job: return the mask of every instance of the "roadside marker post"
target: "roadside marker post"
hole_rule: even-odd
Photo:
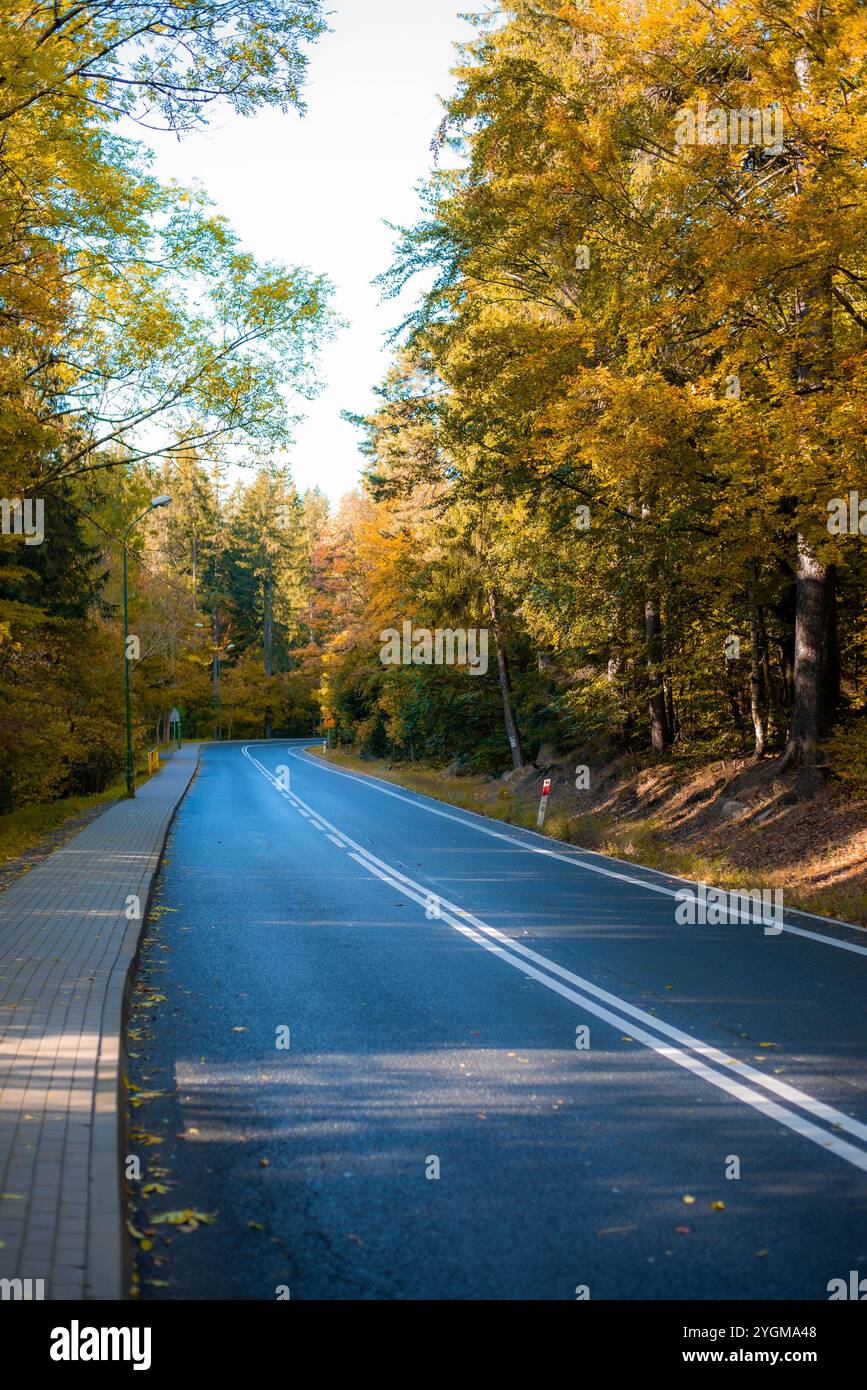
[[[544,823],[550,794],[551,784],[551,777],[544,778],[537,823],[537,829],[541,829]]]

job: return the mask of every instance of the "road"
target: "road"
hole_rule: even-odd
[[[273,742],[210,746],[175,823],[159,890],[157,924],[143,956],[141,983],[167,996],[134,1017],[133,1084],[168,1091],[134,1110],[135,1122],[164,1143],[139,1150],[170,1190],[136,1203],[138,1229],[157,1212],[190,1208],[217,1216],[186,1234],[158,1224],[153,1251],[138,1258],[144,1298],[355,1299],[826,1299],[829,1280],[867,1271],[867,1085],[865,1079],[867,932],[789,913],[778,935],[752,924],[680,926],[675,919],[677,880],[586,852],[324,764],[304,748]]]

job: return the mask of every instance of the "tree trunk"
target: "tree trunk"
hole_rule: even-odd
[[[662,629],[660,597],[658,587],[658,560],[652,537],[644,537],[648,552],[653,556],[649,572],[649,583],[645,592],[644,611],[644,641],[647,694],[651,744],[655,752],[663,752],[671,743],[671,730],[666,703],[664,681],[662,669]],[[641,504],[641,515],[644,532],[652,521],[653,511],[649,501]]]
[[[744,723],[739,702],[739,681],[732,669],[734,663],[728,657],[724,657],[724,676],[723,680],[726,697],[729,705],[734,730],[737,737],[742,737],[744,732]]]
[[[763,605],[757,605],[757,618],[761,666],[767,709],[767,723],[769,736],[773,736],[781,721],[778,717],[779,712],[782,707],[779,699],[778,686],[772,673],[769,651],[769,644],[765,620],[765,611]]]
[[[799,762],[798,792],[806,796],[814,795],[819,783],[818,744],[832,720],[840,687],[836,635],[836,577],[833,567],[821,564],[809,538],[800,531],[796,540],[798,557],[796,587],[794,694],[789,740],[781,765]],[[797,292],[795,314],[801,345],[796,358],[796,395],[806,399],[828,391],[834,374],[833,311],[833,276],[828,264],[812,275]],[[796,72],[803,90],[809,89],[811,74],[809,61],[804,55]],[[795,167],[794,191],[799,195],[810,172],[799,162]],[[805,456],[817,446],[817,439],[808,436],[803,440]],[[827,450],[830,441],[823,439],[820,444]]]
[[[800,781],[805,791],[813,791],[818,779],[809,772],[817,762],[818,743],[831,723],[839,691],[836,632],[836,575],[833,567],[821,564],[808,537],[800,532],[797,537],[798,561],[796,579],[794,694],[789,744],[785,761],[798,760],[805,772]],[[804,396],[827,391],[833,367],[831,276],[828,271],[798,299],[797,317],[803,329],[806,349],[799,357],[797,367],[797,392]]]
[[[813,795],[821,779],[817,768],[818,744],[832,722],[839,694],[836,625],[836,577],[834,566],[821,565],[807,539],[799,535],[795,640],[794,701],[788,744],[780,768],[798,762],[802,770],[798,780],[798,790],[804,795]]]
[[[494,590],[489,590],[488,600],[497,648],[498,672],[503,705],[505,727],[511,750],[514,769],[520,769],[526,765],[515,713],[504,631],[500,616],[498,599]]]
[[[673,743],[676,736],[677,724],[677,717],[675,707],[673,689],[673,684],[670,671],[667,671],[664,678],[664,688],[666,711],[670,741]]]
[[[271,577],[268,573],[264,582],[263,633],[263,662],[265,675],[269,677],[273,675],[273,623]],[[265,708],[264,729],[264,737],[269,740],[272,735],[272,711],[270,705]]]
[[[658,593],[649,593],[644,607],[648,685],[648,706],[650,718],[651,745],[657,753],[663,751],[671,744],[671,734],[660,667],[662,652],[662,628]]]
[[[218,610],[215,605],[213,616],[213,627],[214,653],[212,667],[212,681],[214,712],[214,735],[215,739],[219,737],[221,733],[220,693],[220,626]]]
[[[271,580],[270,575],[264,580],[263,613],[263,656],[264,674],[270,677],[273,673],[273,622]]]
[[[750,666],[750,697],[751,713],[755,737],[754,754],[757,761],[764,757],[767,739],[767,696],[763,688],[762,647],[760,632],[760,618],[756,594],[757,566],[754,562],[749,592],[750,634],[751,653]]]

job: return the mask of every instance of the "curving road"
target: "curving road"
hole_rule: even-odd
[[[276,742],[211,746],[177,817],[159,891],[159,921],[142,960],[141,982],[167,996],[132,1021],[153,1035],[132,1043],[131,1081],[170,1092],[135,1109],[133,1122],[164,1141],[140,1152],[170,1190],[137,1201],[133,1219],[140,1229],[158,1212],[190,1207],[217,1217],[189,1234],[156,1224],[154,1249],[138,1261],[142,1297],[292,1299],[512,1299],[639,1298],[828,1299],[827,1282],[867,1268],[867,932],[792,913],[772,935],[760,925],[678,926],[675,917],[678,881],[464,812],[385,783],[329,767],[303,748]]]

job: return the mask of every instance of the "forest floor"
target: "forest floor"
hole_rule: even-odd
[[[794,791],[795,773],[778,773],[778,760],[728,759],[699,764],[676,759],[654,762],[623,756],[600,770],[592,769],[590,790],[575,790],[576,758],[544,760],[544,749],[537,764],[494,778],[358,757],[353,749],[319,755],[473,811],[522,826],[535,827],[543,777],[551,776],[552,785],[544,832],[556,839],[718,887],[783,889],[785,905],[867,926],[867,799],[857,798],[845,784],[830,779],[812,800],[798,800]]]

